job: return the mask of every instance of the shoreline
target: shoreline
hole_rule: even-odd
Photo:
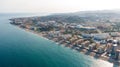
[[[99,54],[95,54],[94,52],[91,52],[85,49],[75,49],[75,48],[73,48],[73,46],[67,46],[67,44],[64,43],[62,44],[52,39],[50,39],[44,36],[43,35],[42,33],[39,33],[25,28],[21,28],[22,27],[16,26],[15,24],[14,26],[15,26],[21,29],[23,29],[24,31],[29,32],[34,34],[45,39],[53,42],[56,43],[56,45],[60,45],[64,47],[67,47],[78,52],[79,53],[92,57],[93,58],[98,60],[102,60],[107,62],[112,63],[119,66],[119,63],[117,64],[117,63],[114,63],[113,59],[109,60],[109,58],[107,57],[106,58],[102,56],[100,56]],[[106,59],[107,58],[107,59]],[[112,62],[111,62],[112,61]]]

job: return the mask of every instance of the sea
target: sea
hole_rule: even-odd
[[[25,17],[38,16],[42,16],[46,14],[37,14],[19,13],[1,13],[0,16],[0,67],[119,67],[115,65],[106,61],[105,61],[88,56],[74,50],[67,47],[61,46],[63,45],[58,45],[58,44],[52,41],[39,36],[30,32],[28,32],[15,26],[11,25],[9,19],[19,17]]]

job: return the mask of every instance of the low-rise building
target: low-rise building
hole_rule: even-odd
[[[93,39],[98,41],[105,40],[109,38],[110,38],[110,37],[109,33],[99,33],[101,34],[97,33],[99,34],[91,34],[93,37]]]

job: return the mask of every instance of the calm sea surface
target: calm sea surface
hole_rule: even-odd
[[[13,17],[19,17],[30,16],[34,16],[31,14],[0,14],[0,67],[116,67],[116,66],[108,62],[96,59],[89,56],[87,56],[69,48],[58,45],[56,43],[38,36],[38,35],[28,32],[24,31],[24,30],[17,27],[13,26],[9,24],[9,19]]]

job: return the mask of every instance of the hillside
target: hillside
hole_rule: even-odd
[[[67,22],[71,23],[75,22],[75,23],[90,22],[109,22],[113,20],[120,20],[120,11],[114,10],[105,10],[101,11],[83,11],[72,13],[68,13],[54,14],[48,16],[44,16],[40,17],[40,21],[44,22],[47,21],[54,21],[52,20],[59,22]]]

